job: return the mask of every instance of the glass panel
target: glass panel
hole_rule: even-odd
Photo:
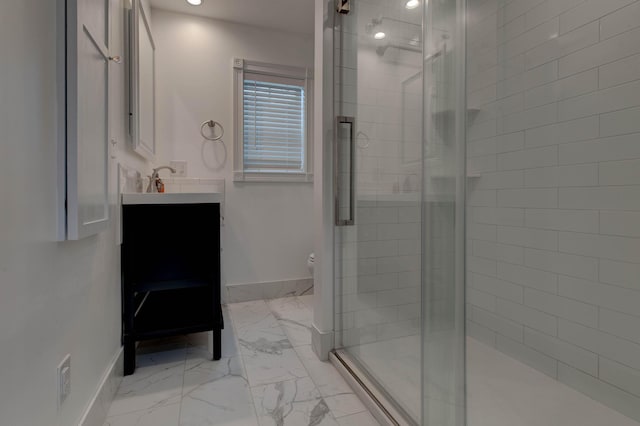
[[[351,14],[337,16],[338,29],[335,34],[336,116],[355,116],[354,136],[355,183],[352,195],[342,191],[341,196],[353,195],[355,211],[355,225],[336,228],[336,243],[337,321],[341,344],[349,355],[409,417],[419,423],[421,414],[421,353],[420,314],[421,239],[420,208],[421,191],[422,45],[422,3],[409,10],[406,0],[351,1]],[[336,141],[340,148],[346,148],[344,133],[349,126],[340,125]],[[337,173],[343,183],[342,188],[346,186],[348,176]],[[338,162],[338,170],[344,172],[346,164]],[[346,162],[348,158],[341,149],[341,160]]]
[[[463,1],[430,1],[425,14],[425,41],[424,62],[425,90],[423,170],[423,274],[422,278],[423,298],[423,365],[423,425],[465,426],[465,375],[464,285],[465,179],[465,102],[463,89],[464,79],[464,52]]]

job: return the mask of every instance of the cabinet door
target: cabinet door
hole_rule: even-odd
[[[80,239],[97,233],[109,227],[108,157],[109,125],[109,0],[67,0],[67,202],[67,239]]]

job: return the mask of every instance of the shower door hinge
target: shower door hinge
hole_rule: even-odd
[[[350,10],[351,0],[337,0],[337,12],[341,14],[349,14]]]

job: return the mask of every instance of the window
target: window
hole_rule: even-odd
[[[310,74],[306,69],[265,64],[236,59],[234,63],[235,73],[235,121],[236,127],[234,173],[234,181],[282,181],[305,182],[311,181],[312,148],[309,142],[312,130],[310,108],[312,99]]]

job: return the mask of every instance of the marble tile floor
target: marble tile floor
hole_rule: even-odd
[[[311,296],[299,296],[280,299],[229,304],[224,310],[226,328],[223,332],[222,360],[212,361],[207,349],[208,339],[207,332],[146,343],[139,347],[136,373],[123,379],[104,426],[301,426],[365,426],[378,424],[331,363],[319,361],[311,349]]]

